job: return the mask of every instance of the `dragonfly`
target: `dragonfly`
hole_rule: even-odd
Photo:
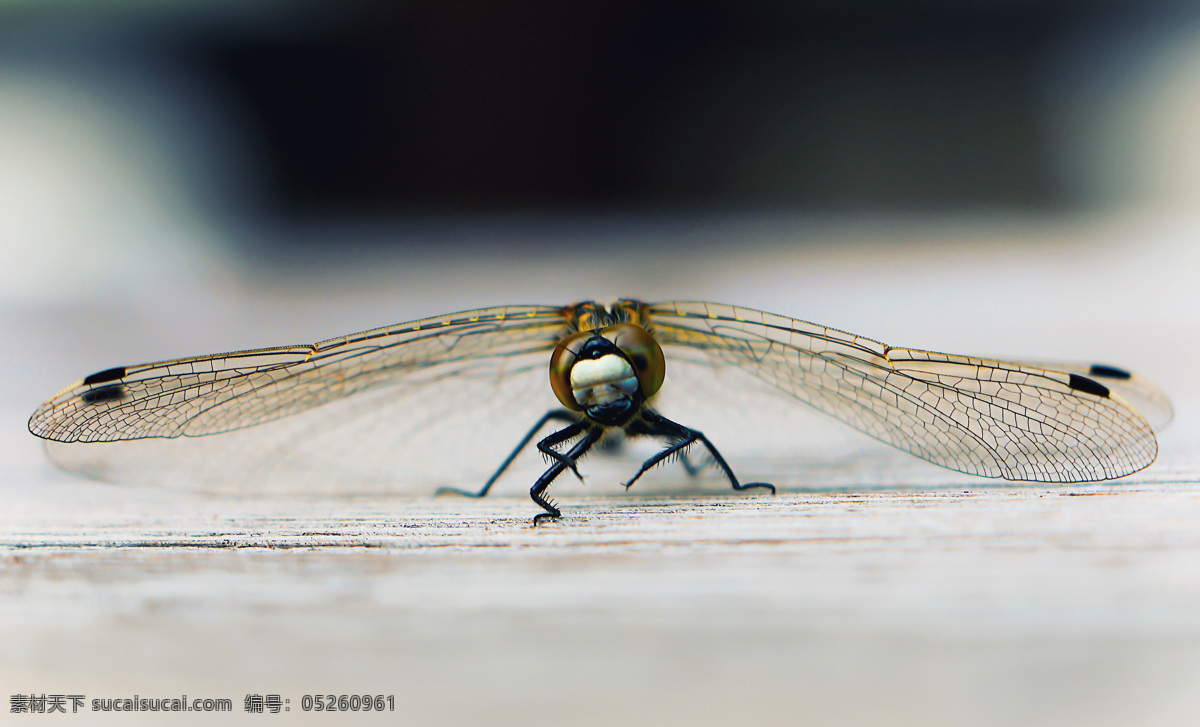
[[[65,467],[103,478],[119,477],[120,470],[103,450],[123,442],[221,438],[306,421],[287,431],[286,446],[249,446],[261,460],[303,456],[296,442],[309,442],[349,421],[369,421],[368,428],[402,420],[415,439],[444,416],[486,426],[502,413],[527,413],[532,424],[479,490],[442,486],[436,493],[483,497],[549,423],[556,428],[534,444],[549,466],[532,484],[529,496],[540,508],[535,524],[563,515],[547,490],[566,471],[583,480],[578,464],[589,451],[622,437],[658,440],[663,445],[622,483],[627,490],[652,468],[679,459],[690,472],[711,464],[735,490],[776,491],[770,482],[742,482],[715,443],[700,430],[668,417],[664,393],[676,385],[675,400],[702,395],[672,377],[676,370],[732,370],[784,400],[809,406],[893,447],[950,470],[988,478],[1045,483],[1097,482],[1123,477],[1149,466],[1158,454],[1156,434],[1174,415],[1165,394],[1142,378],[1117,366],[989,359],[892,346],[838,329],[748,308],[698,301],[649,303],[625,298],[611,303],[588,301],[565,306],[502,306],[456,313],[378,328],[316,343],[249,350],[110,368],[85,377],[42,404],[29,419],[29,432],[53,443],[52,456]],[[698,466],[687,456],[698,447],[704,454]],[[90,455],[71,459],[82,448]]]

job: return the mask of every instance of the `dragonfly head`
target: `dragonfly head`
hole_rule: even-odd
[[[618,323],[604,328],[575,333],[563,339],[556,347],[550,362],[550,381],[556,397],[568,409],[586,414],[593,421],[608,426],[620,426],[634,416],[646,401],[660,389],[665,377],[665,358],[660,346],[644,328],[630,323]]]

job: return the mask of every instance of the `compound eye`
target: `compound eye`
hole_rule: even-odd
[[[627,358],[633,367],[643,394],[647,398],[653,396],[661,387],[665,379],[666,362],[662,349],[650,333],[640,326],[630,323],[620,323],[608,327],[601,331],[601,335],[615,344]]]
[[[551,387],[556,397],[565,408],[574,411],[582,411],[583,407],[576,402],[571,385],[570,376],[571,370],[578,359],[579,351],[587,340],[594,334],[590,330],[573,334],[560,341],[552,354],[549,371]]]

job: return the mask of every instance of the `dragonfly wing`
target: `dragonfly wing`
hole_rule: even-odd
[[[756,310],[699,302],[656,303],[650,307],[650,325],[670,360],[715,367],[732,366],[875,438],[934,463],[960,472],[1019,481],[1068,482],[1097,481],[1124,476],[1148,466],[1157,456],[1157,443],[1148,421],[1092,377],[1033,366],[894,347],[853,334]]]
[[[459,313],[381,328],[313,344],[244,351],[115,368],[92,375],[65,390],[37,409],[29,421],[29,430],[38,437],[63,442],[102,442],[153,437],[205,436],[255,426],[379,387],[399,384],[416,385],[447,376],[466,376],[480,361],[517,357],[524,353],[551,350],[566,326],[561,308],[505,307]]]
[[[382,328],[315,344],[230,353],[113,369],[87,378],[40,406],[29,422],[31,432],[49,440],[50,457],[67,468],[102,479],[166,484],[200,490],[386,492],[406,489],[409,481],[441,472],[461,477],[465,460],[484,461],[483,470],[494,467],[533,419],[555,404],[544,377],[547,355],[567,327],[562,309],[549,307],[506,307],[461,313]]]

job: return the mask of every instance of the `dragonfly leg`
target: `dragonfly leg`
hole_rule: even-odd
[[[673,455],[684,452],[690,445],[699,442],[704,445],[714,462],[724,473],[734,489],[739,491],[754,488],[768,489],[771,493],[775,493],[774,485],[767,483],[740,483],[725,459],[703,433],[684,426],[666,418],[648,409],[644,409],[641,415],[641,425],[637,432],[665,437],[672,441],[671,445],[644,462],[639,470],[624,486],[628,489],[647,471]]]
[[[577,436],[589,426],[583,422],[578,422],[546,437],[537,444],[536,448],[551,460],[561,462],[571,469],[571,470],[582,483],[584,478],[580,473],[574,460],[554,449],[554,447]]]
[[[435,496],[446,494],[455,494],[475,498],[480,498],[486,496],[493,485],[507,469],[519,454],[523,450],[546,423],[552,420],[565,421],[575,423],[579,418],[565,409],[554,409],[543,415],[527,433],[480,490],[473,491],[449,487],[441,487],[435,492]]]
[[[549,500],[543,495],[552,482],[569,466],[564,460],[568,461],[572,464],[589,450],[602,436],[604,431],[602,427],[594,426],[586,431],[586,435],[564,455],[554,461],[548,470],[539,477],[530,491],[531,499],[546,511],[535,516],[533,522],[535,526],[545,520],[561,517],[561,513],[554,503]],[[587,427],[582,421],[576,423],[547,437],[542,443],[559,437],[569,430]],[[575,431],[566,437],[562,437],[562,441],[576,435],[579,431]]]

